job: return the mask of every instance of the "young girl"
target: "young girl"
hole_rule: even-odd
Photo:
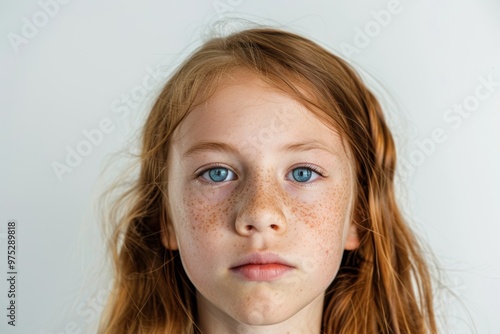
[[[116,224],[112,240],[116,272],[116,281],[100,328],[101,333],[394,333],[436,333],[429,271],[416,239],[404,221],[396,203],[393,180],[396,163],[395,146],[378,101],[346,62],[304,37],[278,29],[252,28],[221,38],[213,38],[196,50],[169,79],[148,116],[143,130],[139,177],[116,204],[109,219]]]

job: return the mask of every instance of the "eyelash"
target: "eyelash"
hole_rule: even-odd
[[[219,168],[224,168],[229,170],[236,175],[236,173],[226,166],[218,163],[214,163],[207,166],[200,171],[195,174],[197,182],[210,185],[215,185],[222,184],[226,181],[218,182],[211,182],[204,179],[201,176],[208,171],[212,169]],[[318,167],[314,165],[310,164],[304,164],[302,165],[294,166],[291,171],[298,168],[304,168],[309,169],[319,175],[319,177],[324,177],[324,172]],[[295,182],[304,186],[310,185],[315,182],[315,180],[311,182],[299,182],[295,181]]]
[[[310,164],[305,164],[303,165],[295,166],[292,170],[299,168],[305,168],[310,169],[316,173],[320,176],[322,177],[324,176],[324,172],[318,167],[314,165]]]

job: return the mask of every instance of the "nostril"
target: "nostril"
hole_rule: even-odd
[[[274,229],[272,230],[276,231],[280,229],[279,225],[275,224],[270,224],[272,225],[269,225],[271,229]],[[250,231],[256,228],[252,225],[246,225],[245,227],[246,231]]]

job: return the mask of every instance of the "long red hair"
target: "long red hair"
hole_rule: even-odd
[[[394,142],[379,103],[375,97],[348,63],[310,40],[292,33],[272,28],[254,28],[209,40],[191,54],[166,83],[150,112],[143,129],[138,175],[115,203],[106,221],[112,228],[111,246],[115,267],[115,283],[100,328],[100,333],[197,333],[195,289],[183,269],[178,252],[166,249],[161,242],[161,237],[169,223],[166,187],[167,156],[173,131],[194,106],[207,100],[215,90],[221,78],[235,68],[244,68],[252,71],[270,84],[282,90],[305,105],[319,118],[339,131],[343,140],[353,153],[356,173],[357,191],[353,218],[360,237],[360,245],[355,251],[345,251],[339,272],[326,292],[321,333],[433,333],[437,332],[432,300],[431,282],[428,267],[416,238],[405,222],[396,203],[394,188],[394,176],[396,165],[396,154]]]

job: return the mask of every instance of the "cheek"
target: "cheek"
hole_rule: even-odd
[[[186,187],[177,203],[178,211],[181,218],[178,222],[182,230],[189,230],[193,237],[204,239],[207,234],[214,234],[223,227],[227,227],[229,223],[229,217],[231,213],[230,208],[232,202],[229,200],[222,201],[227,195],[223,194],[221,189],[202,189],[201,191],[192,187]]]
[[[220,240],[224,238],[227,230],[230,226],[230,203],[217,203],[210,194],[193,191],[190,187],[186,187],[173,202],[174,218],[174,224],[179,244],[179,248],[184,265],[187,272],[194,272],[205,268],[217,259],[218,249],[221,244]]]
[[[300,198],[293,203],[290,207],[290,212],[293,217],[293,220],[297,221],[302,225],[308,227],[310,232],[323,236],[326,232],[329,238],[334,238],[338,237],[337,232],[342,236],[342,232],[350,217],[350,206],[351,192],[348,186],[347,178],[345,181],[338,184],[329,186],[322,190],[307,196],[307,199]]]
[[[301,261],[306,271],[315,274],[318,280],[321,280],[321,284],[329,284],[334,277],[340,265],[344,249],[346,225],[349,226],[350,212],[350,202],[351,192],[345,181],[337,186],[329,188],[318,194],[321,199],[307,204],[300,202],[295,203],[294,207],[291,211],[293,215],[293,220],[300,223],[296,224],[301,229],[296,233],[298,245],[302,248],[302,254]]]

